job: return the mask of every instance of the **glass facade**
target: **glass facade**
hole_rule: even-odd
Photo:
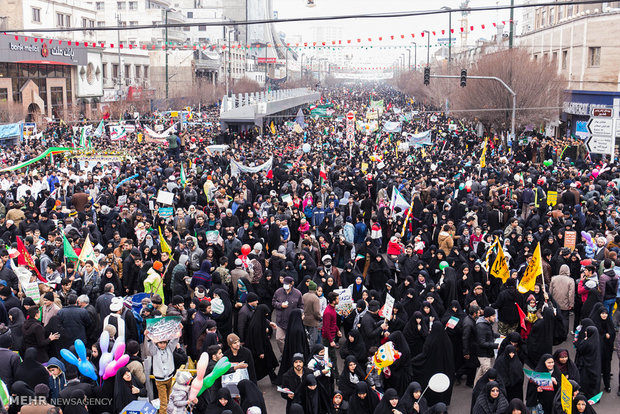
[[[0,62],[0,78],[8,78],[12,80],[13,98],[13,102],[21,102],[20,90],[29,79],[33,80],[39,88],[39,95],[47,106],[47,97],[46,78],[65,78],[65,88],[67,104],[71,106],[72,102],[71,71],[72,67],[67,65],[21,64],[23,63],[8,63]]]

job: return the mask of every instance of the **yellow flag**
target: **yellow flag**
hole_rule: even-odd
[[[538,275],[542,275],[542,261],[540,249],[540,242],[535,249],[532,257],[520,282],[518,286],[518,291],[524,294],[529,291],[533,291],[536,283],[536,279]]]
[[[171,254],[172,253],[171,248],[170,248],[162,234],[161,229],[160,227],[159,230],[159,234],[160,250],[169,254]]]
[[[485,141],[483,147],[482,153],[480,159],[480,168],[485,168],[486,166],[486,161],[487,143],[488,138],[485,138]]]
[[[571,414],[572,410],[572,406],[573,394],[572,385],[563,373],[561,376],[561,394],[560,398],[561,400],[562,410],[567,414]]]
[[[276,131],[273,120],[270,125],[270,127],[271,133],[275,135],[276,133]]]
[[[506,282],[510,276],[509,270],[507,265],[506,260],[501,243],[497,243],[498,253],[492,266],[490,272],[491,275],[502,280],[502,284]]]

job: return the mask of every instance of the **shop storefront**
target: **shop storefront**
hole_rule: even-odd
[[[566,90],[563,104],[562,115],[562,121],[566,121],[567,135],[577,137],[584,139],[589,136],[587,129],[587,123],[594,108],[612,108],[613,104],[614,98],[620,98],[620,92],[597,91],[575,90]]]
[[[76,97],[77,68],[88,64],[88,53],[86,47],[70,45],[66,42],[53,41],[52,43],[38,39],[19,37],[17,41],[14,36],[6,35],[0,35],[0,102],[15,110],[22,110],[27,121],[33,121],[40,120],[41,116],[61,118],[66,109],[74,104]]]

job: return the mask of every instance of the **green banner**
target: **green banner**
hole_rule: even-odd
[[[13,171],[26,167],[46,157],[51,154],[58,153],[73,151],[73,148],[61,147],[50,147],[43,153],[36,157],[26,161],[20,164],[2,169],[0,172]]]

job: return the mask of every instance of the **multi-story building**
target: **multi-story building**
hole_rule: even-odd
[[[587,134],[586,125],[593,107],[606,106],[611,107],[614,98],[620,98],[620,39],[611,28],[620,23],[620,2],[607,2],[585,5],[572,4],[535,7],[533,14],[533,26],[516,40],[518,45],[528,50],[533,59],[551,62],[566,81],[567,87],[566,96],[564,100],[562,117],[570,134],[585,136]]]
[[[84,42],[95,42],[96,36],[92,29],[95,25],[95,11],[89,2],[74,0],[7,0],[2,3],[0,15],[4,30],[28,30],[17,34],[8,34],[0,35],[0,101],[16,110],[22,110],[25,117],[31,119],[40,119],[42,115],[49,117],[70,118],[69,110],[76,109],[87,116],[102,96],[103,78],[103,71],[100,48],[84,48]],[[83,30],[46,33],[41,30],[50,28],[83,28]]]

